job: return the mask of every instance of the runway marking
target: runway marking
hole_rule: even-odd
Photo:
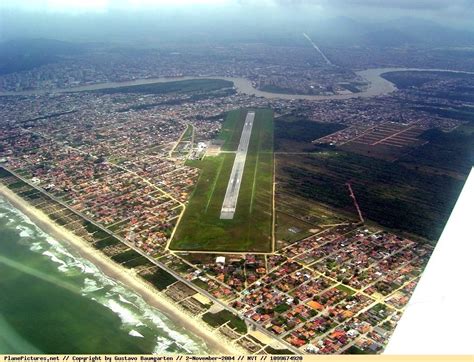
[[[248,112],[246,116],[239,144],[236,153],[233,166],[227,187],[221,210],[220,219],[233,219],[235,212],[245,165],[247,153],[255,117],[255,112]]]

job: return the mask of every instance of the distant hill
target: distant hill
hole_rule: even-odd
[[[433,21],[426,20],[407,17],[389,21],[367,22],[346,17],[338,17],[316,22],[309,26],[308,32],[314,40],[323,45],[338,44],[336,45],[387,47],[411,45],[418,46],[474,46],[474,32],[470,31],[463,31],[443,26]]]
[[[42,65],[58,61],[62,57],[80,54],[83,50],[83,46],[76,44],[62,41],[47,39],[17,39],[3,42],[0,43],[0,75],[29,70]]]
[[[396,29],[380,29],[382,30],[366,32],[363,36],[363,45],[373,46],[380,47],[397,47],[407,45],[417,44],[421,41],[415,36]]]
[[[405,17],[385,23],[387,27],[413,37],[416,41],[411,44],[422,43],[435,46],[457,46],[474,45],[474,32],[470,31],[463,31],[444,26],[432,21],[420,19]]]

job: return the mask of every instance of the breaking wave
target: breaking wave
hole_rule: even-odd
[[[185,353],[206,354],[210,352],[207,347],[202,341],[185,331],[175,324],[159,311],[146,303],[143,298],[123,285],[108,277],[91,262],[83,258],[75,252],[38,228],[29,218],[4,200],[0,198],[0,220],[9,221],[5,223],[7,228],[15,231],[21,239],[21,243],[28,246],[32,252],[39,253],[48,258],[67,277],[74,278],[80,286],[80,291],[83,296],[104,306],[117,315],[121,319],[123,329],[127,331],[130,336],[136,338],[153,338],[156,342],[153,353],[157,354],[164,353]]]

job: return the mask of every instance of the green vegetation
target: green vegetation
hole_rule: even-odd
[[[0,43],[0,75],[30,70],[47,64],[57,62],[62,60],[64,56],[69,57],[79,54],[82,50],[82,46],[71,43],[56,40],[44,39],[14,39],[16,40],[5,41]]]
[[[274,312],[277,313],[283,313],[288,310],[290,309],[290,307],[289,305],[285,303],[281,303],[274,308]]]
[[[25,186],[28,186],[29,188],[28,184],[27,184],[21,180],[19,180],[15,182],[8,185],[8,189],[9,188],[13,190],[19,189]]]
[[[449,109],[436,107],[417,107],[414,109],[420,110],[442,117],[446,118],[450,118],[459,120],[464,121],[474,122],[474,110],[470,110],[459,107],[453,109]]]
[[[277,164],[280,186],[284,192],[320,202],[355,213],[354,207],[345,183],[350,181],[363,214],[366,218],[388,227],[415,233],[433,240],[437,240],[448,218],[463,184],[461,180],[443,175],[430,174],[395,163],[339,151],[329,151],[306,155],[280,156]]]
[[[140,253],[139,255],[135,250],[131,249],[129,249],[121,253],[115,255],[110,258],[118,263],[123,263],[137,258],[140,257]]]
[[[193,80],[172,81],[170,82],[154,83],[119,87],[102,89],[94,91],[95,92],[104,94],[123,93],[137,93],[156,94],[177,93],[206,92],[218,90],[224,88],[229,88],[233,87],[233,83],[229,81],[217,79],[195,79]]]
[[[149,274],[143,275],[142,273],[141,277],[142,277],[149,282],[154,286],[160,291],[164,290],[165,289],[170,285],[176,282],[177,280],[176,278],[169,273],[164,270],[160,268],[158,268],[153,274]]]
[[[269,346],[265,348],[265,350],[268,354],[275,355],[294,355],[294,354],[291,350],[285,349],[276,349]]]
[[[134,268],[140,266],[145,265],[149,267],[153,266],[154,264],[151,262],[145,257],[140,255],[139,257],[129,260],[128,261],[123,263],[122,265],[128,268]]]
[[[379,303],[372,307],[372,308],[375,312],[379,312],[383,310],[386,310],[386,306],[383,304]]]
[[[247,327],[244,320],[241,319],[237,316],[227,310],[223,310],[216,313],[212,313],[208,312],[203,315],[202,319],[207,323],[213,327],[218,327],[222,325],[227,322],[229,327],[236,330],[238,332],[243,334],[247,333]]]
[[[293,242],[302,239],[312,234],[308,231],[315,228],[315,226],[292,216],[283,212],[277,211],[276,216],[276,223],[275,227],[276,239],[288,242]]]
[[[98,239],[97,240],[109,237],[111,235],[105,231],[101,228],[86,220],[84,220],[83,223],[84,228],[90,233],[93,234],[94,238]]]
[[[12,175],[12,174],[2,167],[0,165],[0,178],[6,178],[14,175]]]
[[[426,144],[413,150],[399,160],[418,169],[427,170],[427,166],[433,173],[441,174],[445,172],[457,173],[462,179],[467,175],[474,164],[474,133],[472,133],[472,126],[466,125],[448,133],[433,129],[424,132],[420,137],[428,141]]]
[[[381,77],[395,84],[398,89],[406,89],[412,87],[419,87],[425,84],[434,80],[433,76],[437,74],[434,72],[417,72],[401,71],[396,72],[390,72],[381,74]]]
[[[352,83],[341,83],[340,86],[341,86],[347,90],[351,91],[353,93],[358,93],[362,91],[357,87],[363,86],[367,83],[358,83],[354,82]]]
[[[381,78],[382,77],[395,84],[397,88],[402,89],[406,89],[412,87],[419,87],[425,84],[433,81],[439,79],[446,79],[459,78],[463,79],[467,77],[472,77],[472,75],[467,74],[463,73],[459,73],[436,71],[397,71],[395,72],[390,72],[381,74]]]
[[[179,143],[176,146],[174,150],[171,155],[173,157],[179,156],[189,152],[189,148],[185,150],[184,147],[189,144],[192,140],[193,136],[193,126],[189,124],[183,133]]]
[[[116,245],[120,243],[120,241],[114,237],[110,236],[97,242],[93,244],[94,247],[98,249],[102,249],[108,246]]]
[[[256,114],[243,175],[236,212],[233,220],[220,220],[220,214],[235,155],[231,153],[227,153],[214,157],[208,157],[201,161],[193,161],[192,165],[201,168],[201,174],[182,219],[170,246],[172,250],[233,251],[258,251],[262,252],[271,251],[272,233],[273,150],[273,127],[272,112],[268,110],[258,110]],[[244,110],[230,112],[225,122],[220,138],[224,143],[225,148],[230,150],[237,148],[246,114]]]
[[[196,279],[192,280],[192,283],[198,287],[206,291],[210,290],[209,289],[208,284],[205,282],[199,279]]]
[[[473,135],[474,133],[474,122],[470,122],[471,123],[465,124],[464,124],[456,128],[455,132],[461,135]],[[473,121],[474,121],[474,113],[473,115]]]
[[[313,200],[305,198],[279,190],[276,195],[277,217],[278,222],[278,211],[308,223],[318,227],[330,224],[337,224],[347,222],[352,219],[356,219],[353,214],[353,211],[349,212],[343,212],[328,207],[328,205],[316,202]],[[282,190],[285,191],[291,192],[294,190]],[[279,161],[277,160],[277,166]]]
[[[436,84],[440,81],[458,79],[465,80],[469,78],[472,80],[474,75],[465,73],[460,73],[437,71],[424,72],[416,71],[407,72],[393,72],[382,74],[382,77],[395,84],[399,89],[418,88],[430,83]],[[452,87],[440,88],[433,90],[426,91],[421,88],[419,92],[425,92],[431,97],[453,101],[470,102],[474,99],[474,87],[462,85]],[[432,104],[429,104],[421,102],[416,102],[415,106],[422,104],[429,105],[425,108],[431,108]],[[445,107],[446,105],[442,103],[438,106]],[[443,111],[452,111],[448,109],[443,109]]]
[[[340,284],[336,286],[337,289],[349,295],[351,295],[355,294],[355,291],[348,287],[341,284]]]
[[[50,219],[52,219],[56,223],[62,226],[63,226],[69,223],[71,221],[64,217],[64,216],[62,211],[57,214],[48,215]]]
[[[360,355],[369,354],[373,354],[366,350],[362,350],[357,347],[353,346],[352,346],[343,352],[345,353],[344,354]]]
[[[43,196],[38,190],[31,188],[29,190],[18,193],[19,196],[26,199],[31,200],[39,199],[43,198]]]
[[[261,91],[267,92],[283,94],[301,94],[290,88],[287,88],[279,87],[275,85],[267,84],[260,88]]]
[[[83,223],[84,228],[90,233],[98,232],[99,231],[104,231],[101,228],[95,225],[88,221],[84,220]]]
[[[185,131],[181,140],[182,142],[185,141],[190,141],[192,137],[193,131],[193,127],[192,125],[188,125]]]
[[[236,151],[240,140],[246,114],[246,110],[237,111],[229,112],[227,116],[220,132],[217,139],[223,142],[221,149],[224,151]]]
[[[288,115],[275,118],[275,151],[284,152],[311,152],[316,150],[317,146],[310,143],[314,140],[325,136],[345,128],[345,125],[330,123],[321,123],[309,120],[305,118]]]

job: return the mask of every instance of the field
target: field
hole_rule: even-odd
[[[446,175],[429,173],[411,168],[397,162],[390,162],[341,151],[329,151],[306,155],[279,155],[277,163],[277,181],[280,191],[316,201],[347,211],[355,211],[345,183],[351,182],[359,204],[365,217],[387,227],[408,231],[433,240],[438,239],[463,185],[463,181]],[[429,154],[432,159],[437,156]]]
[[[333,225],[354,221],[354,213],[343,213],[339,210],[332,210],[325,205],[309,200],[303,195],[296,195],[293,191],[281,186],[277,183],[275,196],[276,216],[275,229],[276,249],[280,249],[295,241],[300,240]],[[311,143],[315,140],[333,133],[345,128],[343,124],[325,123],[316,122],[303,117],[289,114],[281,116],[275,119],[275,159],[277,171],[281,160],[293,157],[298,158],[303,155],[321,152],[322,146]]]
[[[290,115],[285,115],[275,119],[275,152],[312,152],[318,147],[311,143],[317,139],[338,131],[345,128],[345,126],[340,124],[326,123],[321,123],[309,120],[303,117],[298,117]]]
[[[276,225],[275,232],[277,240],[277,248],[302,239],[312,234],[311,230],[312,231],[318,230],[315,226],[302,220],[297,218],[292,215],[277,210],[276,215]]]
[[[372,157],[383,159],[390,161],[394,161],[404,153],[411,147],[419,146],[427,141],[417,138],[423,131],[414,124],[408,125],[393,123],[385,123],[371,129],[341,146],[341,149]]]
[[[202,169],[200,177],[169,247],[173,250],[206,251],[249,252],[272,252],[272,231],[273,163],[273,115],[271,110],[257,110],[249,145],[235,216],[230,220],[220,220],[220,214],[224,198],[235,156],[233,152],[237,149],[247,110],[238,110],[229,113],[218,138],[223,142],[222,148],[225,152],[213,157],[206,157],[201,161],[193,161],[188,164]]]
[[[175,278],[170,274],[164,270],[160,268],[158,268],[152,273],[142,273],[141,276],[143,278],[150,283],[156,288],[160,291],[164,290],[165,289],[169,286],[177,281],[177,279]]]
[[[280,248],[306,235],[311,231],[320,230],[335,224],[357,221],[357,214],[346,184],[350,182],[364,217],[368,223],[375,222],[385,227],[417,235],[435,241],[439,238],[469,172],[474,164],[474,109],[465,105],[448,109],[431,106],[412,105],[439,116],[458,119],[466,123],[448,132],[435,129],[423,130],[414,123],[407,125],[391,123],[380,124],[341,146],[335,147],[309,146],[310,135],[318,134],[322,137],[338,129],[327,129],[336,126],[308,122],[290,114],[275,119],[276,177],[276,247]],[[432,74],[419,74],[416,82],[424,83],[431,80]],[[332,214],[322,216],[320,210],[333,210]],[[313,205],[319,205],[318,212],[314,212]],[[403,77],[400,81],[408,82],[410,79]],[[407,87],[419,85],[407,82]]]
[[[464,180],[471,169],[474,165],[474,141],[473,124],[465,124],[448,133],[440,131],[435,129],[426,131],[420,137],[430,142],[422,146],[413,150],[399,160],[407,167],[436,175],[445,175]]]
[[[278,185],[275,196],[276,210],[275,236],[276,238],[276,249],[278,250],[294,242],[325,229],[337,225],[358,221],[353,209],[346,213],[341,210],[331,209],[328,205],[322,204],[306,197],[296,195],[293,190],[286,188],[285,184]],[[279,157],[277,157],[277,170],[278,168]]]
[[[244,321],[230,312],[226,310],[221,311],[214,314],[209,312],[203,315],[203,320],[210,325],[215,328],[227,323],[228,326],[233,329],[240,333],[247,333],[247,327]]]

